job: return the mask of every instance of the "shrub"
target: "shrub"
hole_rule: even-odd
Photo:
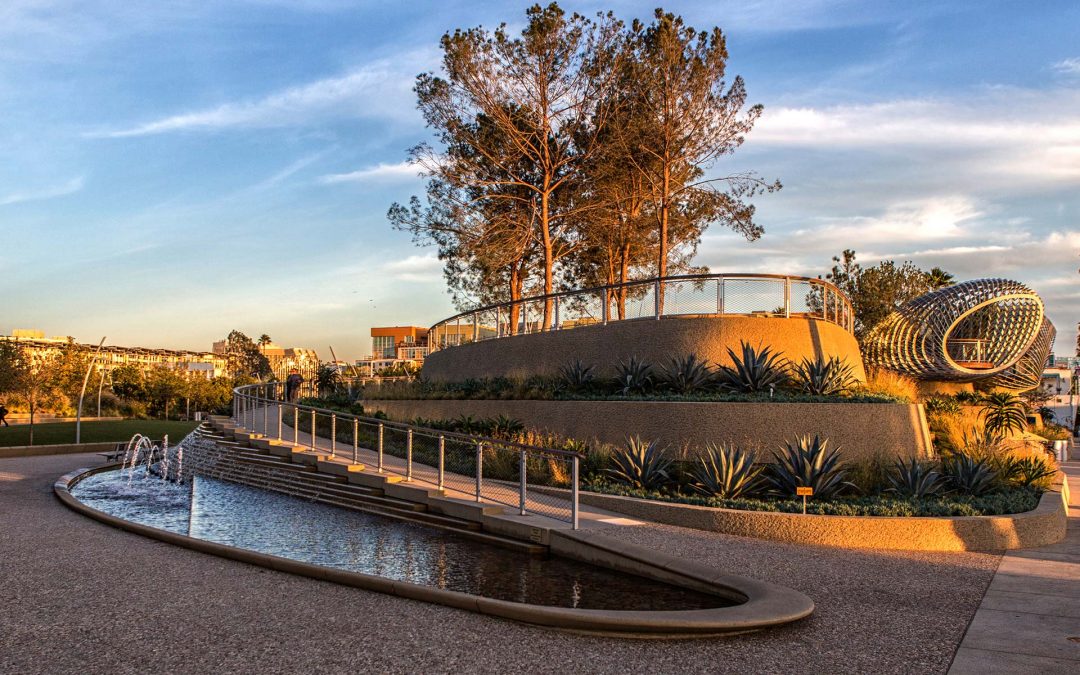
[[[792,367],[792,381],[795,386],[804,392],[815,395],[839,395],[850,389],[855,381],[851,366],[846,361],[835,356],[825,360],[820,354],[813,360],[806,358]]]
[[[706,362],[698,359],[696,355],[692,353],[683,358],[673,357],[670,361],[668,366],[662,368],[662,381],[665,386],[672,391],[679,394],[689,394],[708,389],[713,384],[714,375]]]
[[[1026,410],[1021,400],[1013,394],[1002,392],[995,392],[985,397],[983,401],[984,407],[980,414],[986,431],[995,434],[1007,434],[1012,431],[1023,431],[1027,426]]]
[[[941,492],[946,484],[944,477],[929,464],[921,462],[912,457],[909,462],[897,461],[888,477],[890,487],[886,490],[906,498],[923,499]]]
[[[895,372],[884,369],[870,369],[867,373],[867,381],[856,389],[862,393],[883,395],[902,402],[908,402],[915,401],[918,397],[918,388],[915,380]]]
[[[606,470],[606,475],[616,482],[638,489],[655,490],[664,487],[672,482],[670,471],[673,462],[666,456],[666,449],[658,447],[657,443],[653,441],[647,443],[636,437],[628,438],[625,447],[610,458],[611,467]]]
[[[752,455],[734,446],[722,445],[717,447],[709,444],[690,473],[693,480],[692,487],[702,494],[725,499],[737,498],[750,495],[758,491],[762,485],[761,476],[763,468],[754,466]]]
[[[1034,457],[1026,457],[1016,461],[1013,480],[1022,487],[1042,490],[1049,489],[1051,481],[1058,471],[1048,461]]]
[[[770,346],[756,350],[744,340],[741,344],[741,356],[736,354],[730,347],[726,349],[734,367],[720,366],[718,374],[721,387],[731,391],[750,393],[770,391],[786,383],[785,362],[780,353],[772,352]]]
[[[816,498],[829,499],[852,487],[851,483],[845,481],[847,470],[839,464],[839,450],[828,450],[828,442],[815,435],[812,440],[809,435],[800,436],[794,443],[788,442],[780,453],[774,453],[776,463],[770,466],[765,475],[771,487],[770,491],[777,496],[790,497],[795,496],[797,487],[812,487]]]
[[[960,403],[955,397],[947,396],[932,396],[924,401],[925,412],[929,415],[957,415],[961,413],[962,407]]]
[[[988,493],[995,489],[997,481],[997,476],[985,459],[976,459],[964,454],[958,454],[942,463],[944,474],[951,487],[961,493],[974,496],[980,496]]]
[[[571,391],[580,392],[589,389],[595,380],[594,369],[593,365],[584,366],[579,359],[565,365],[560,369],[561,379],[566,388]]]
[[[619,363],[616,370],[615,384],[620,393],[625,396],[636,394],[644,394],[652,390],[654,386],[653,370],[651,365],[635,357],[631,357],[628,361]]]
[[[963,391],[959,391],[954,396],[957,401],[963,405],[977,405],[981,400],[981,395],[975,392]]]

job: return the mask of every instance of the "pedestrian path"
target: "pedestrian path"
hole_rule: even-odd
[[[1004,555],[982,601],[965,634],[949,671],[950,675],[1009,673],[1080,673],[1080,461],[1074,460],[1062,464],[1071,488],[1068,530],[1065,540],[1056,544],[1038,548],[1013,551]]]
[[[480,500],[476,500],[475,477],[445,471],[444,497],[505,507],[503,518],[517,520],[539,527],[554,529],[570,529],[571,504],[569,500],[555,495],[541,492],[530,487],[526,494],[525,515],[519,515],[520,496],[518,483],[488,479],[483,480]],[[283,441],[305,448],[312,448],[323,460],[348,465],[354,462],[353,446],[338,442],[334,453],[330,438],[317,435],[313,446],[310,434],[302,431],[295,433],[291,426],[279,426],[277,406],[259,406],[244,422],[252,427],[252,431],[270,439],[277,439],[279,432]],[[580,504],[578,512],[580,527],[589,528],[619,525],[641,525],[640,521],[624,515]],[[413,461],[412,473],[413,482],[419,486],[428,486],[434,491],[437,487],[437,468]],[[382,460],[384,472],[401,477],[407,474],[405,459],[384,452]],[[365,471],[374,471],[378,461],[378,452],[361,447],[356,450],[355,461],[365,466]]]

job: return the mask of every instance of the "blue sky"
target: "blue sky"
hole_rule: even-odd
[[[370,325],[430,324],[453,312],[433,252],[416,248],[384,219],[389,204],[423,188],[404,161],[406,149],[427,136],[410,91],[415,74],[438,67],[438,38],[453,28],[521,23],[526,3],[444,1],[399,3],[334,0],[4,0],[0,10],[0,333],[21,326],[117,344],[203,349],[233,328],[350,357],[368,353]],[[703,241],[699,261],[717,271],[762,271],[818,275],[841,249],[854,247],[865,264],[889,257],[945,267],[959,278],[1002,276],[1028,283],[1043,295],[1059,332],[1058,353],[1071,351],[1080,307],[1080,2],[868,2],[712,0],[664,5],[701,29],[719,25],[729,35],[730,71],[746,78],[751,101],[764,104],[766,113],[741,150],[719,169],[753,169],[784,181],[784,190],[757,201],[765,236],[752,244],[715,229]],[[625,20],[650,17],[654,2],[565,2],[562,7],[587,13],[609,8]]]

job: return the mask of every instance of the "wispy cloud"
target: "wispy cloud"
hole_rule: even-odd
[[[381,60],[354,70],[341,76],[322,79],[276,92],[256,100],[225,103],[216,107],[172,115],[122,129],[88,132],[84,136],[100,138],[125,138],[186,131],[214,131],[226,129],[266,128],[302,125],[331,118],[350,117],[389,117],[414,116],[410,90],[413,76],[418,69],[417,58],[408,56],[393,61]]]
[[[402,281],[427,282],[439,282],[442,269],[442,263],[433,253],[423,255],[411,255],[401,260],[389,262],[382,266],[382,273]]]
[[[1080,75],[1080,57],[1073,57],[1064,59],[1053,64],[1052,67],[1056,72],[1068,75]]]
[[[351,182],[362,182],[378,180],[399,180],[416,178],[418,174],[418,168],[409,162],[391,163],[381,163],[375,166],[346,173],[330,174],[319,177],[319,182],[325,184],[333,184]]]
[[[84,183],[84,177],[77,177],[64,184],[39,190],[10,193],[0,197],[0,207],[19,203],[51,199],[72,194],[83,189]]]

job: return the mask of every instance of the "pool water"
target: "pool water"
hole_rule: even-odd
[[[513,602],[584,609],[650,611],[703,609],[730,606],[735,603],[723,598],[556,556],[539,557],[477,541],[456,533],[373,514],[349,510],[255,488],[198,476],[188,484],[167,483],[157,478],[111,471],[89,476],[71,488],[72,495],[89,506],[127,520],[205,540],[318,565]]]

